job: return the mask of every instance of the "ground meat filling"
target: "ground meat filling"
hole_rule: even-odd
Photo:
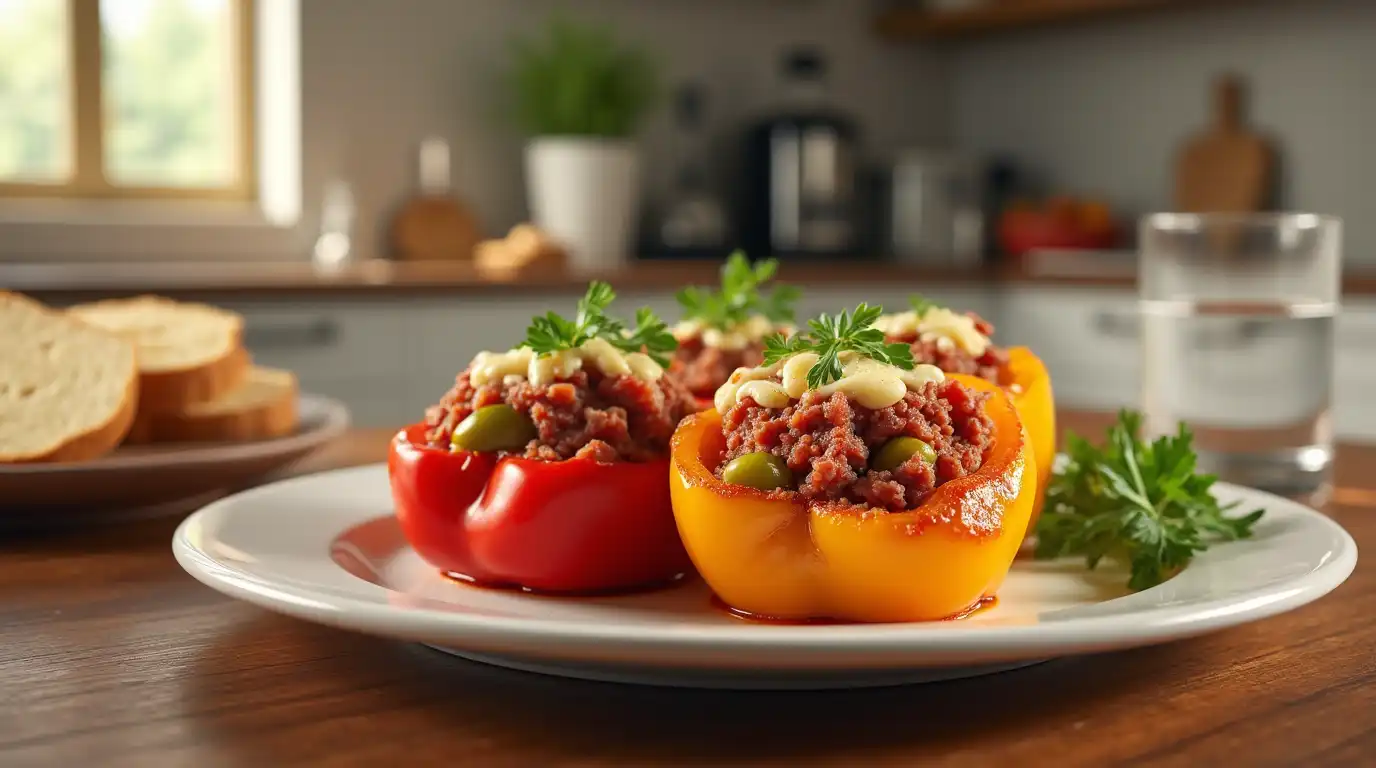
[[[808,390],[800,400],[783,409],[765,409],[747,396],[723,415],[722,429],[726,440],[726,452],[717,471],[718,477],[726,463],[745,454],[766,451],[784,459],[799,481],[797,491],[807,502],[835,502],[897,512],[918,507],[939,485],[978,471],[993,440],[993,423],[983,410],[988,396],[948,379],[907,393],[904,399],[884,409],[867,409],[838,392],[827,397]],[[868,472],[869,456],[891,439],[902,436],[916,437],[934,447],[937,459],[931,464],[917,455],[893,470]]]
[[[712,397],[718,387],[725,383],[735,369],[741,367],[755,367],[763,362],[763,342],[756,343],[741,349],[723,349],[705,346],[700,337],[692,337],[681,341],[673,359],[670,371],[696,396],[705,399]]]
[[[1008,353],[1004,348],[989,344],[981,355],[975,356],[960,346],[950,343],[941,343],[936,340],[922,341],[911,335],[890,338],[891,340],[910,343],[913,357],[916,362],[935,365],[945,372],[977,376],[995,383],[1000,383],[1008,362]],[[975,313],[967,313],[975,322],[976,331],[987,337],[993,337],[994,326]]]
[[[453,429],[477,408],[504,403],[529,416],[539,432],[520,454],[527,458],[555,461],[576,457],[590,458],[603,463],[646,461],[666,456],[670,436],[681,419],[696,409],[689,391],[669,375],[652,382],[632,376],[606,376],[593,368],[576,371],[571,377],[539,388],[524,379],[508,384],[498,382],[474,387],[467,370],[459,374],[454,387],[426,413],[427,437],[433,446],[448,448]]]

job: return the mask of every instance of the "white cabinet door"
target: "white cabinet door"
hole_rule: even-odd
[[[1350,301],[1345,304],[1336,324],[1336,367],[1334,420],[1338,437],[1351,441],[1376,442],[1376,301]]]
[[[1140,399],[1140,333],[1135,294],[1129,291],[1103,289],[1026,287],[1021,286],[1004,291],[1001,312],[996,315],[996,339],[1003,346],[1028,346],[1045,362],[1051,375],[1057,405],[1062,408],[1113,409],[1136,406]]]
[[[245,315],[245,343],[257,364],[295,371],[303,390],[340,399],[349,406],[354,425],[365,427],[393,426],[418,419],[427,403],[413,401],[408,390],[407,354],[409,343],[405,329],[409,327],[405,302],[379,301],[339,301],[326,299],[302,303],[274,301],[236,302],[225,306]]]
[[[406,319],[402,302],[346,301],[323,300],[308,303],[260,302],[231,304],[226,307],[245,315],[245,343],[259,364],[292,369],[304,380],[357,379],[380,373],[398,372],[405,359]]]

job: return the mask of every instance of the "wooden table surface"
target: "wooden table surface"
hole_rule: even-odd
[[[1376,765],[1376,560],[1360,561],[1352,578],[1329,597],[1292,613],[1205,637],[1145,649],[1053,661],[1015,672],[906,688],[824,693],[746,693],[669,690],[575,682],[505,671],[440,656],[424,649],[315,626],[222,597],[182,573],[168,545],[176,518],[0,533],[0,766],[440,765],[457,766],[748,765],[1107,765]],[[1376,552],[1376,449],[1343,447],[1338,459],[1338,489],[1327,509],[1368,552]],[[358,431],[301,467],[303,471],[373,461],[383,455],[386,433]],[[1100,419],[1070,416],[1062,419],[1080,430],[1099,426]]]

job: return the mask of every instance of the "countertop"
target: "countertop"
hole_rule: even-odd
[[[0,746],[0,764],[129,766],[312,765],[648,766],[673,764],[842,765],[1289,765],[1372,764],[1376,748],[1376,559],[1364,558],[1348,582],[1316,604],[1254,624],[1152,648],[1052,661],[1021,670],[966,680],[890,689],[817,693],[745,693],[624,687],[540,677],[464,662],[412,646],[366,637],[278,616],[211,592],[178,569],[168,548],[176,518],[65,526],[55,520],[44,530],[0,533]],[[1364,551],[1376,551],[1376,449],[1341,446],[1337,458],[1338,488],[1325,511],[1347,528]],[[377,461],[390,431],[355,432],[301,466],[300,471]],[[1101,428],[1106,417],[1062,413],[1063,424],[1082,432]]]
[[[180,298],[408,297],[422,295],[465,295],[522,292],[556,294],[581,292],[591,278],[605,280],[622,290],[669,291],[688,284],[716,284],[719,264],[711,261],[644,261],[611,270],[582,273],[549,268],[517,271],[484,271],[467,262],[403,262],[372,260],[324,271],[305,261],[134,263],[0,263],[0,289],[18,290],[55,302],[154,292]],[[924,284],[1003,286],[1048,285],[1132,289],[1136,282],[1136,265],[1130,258],[1064,254],[1048,254],[1016,263],[975,266],[914,265],[870,260],[839,262],[793,262],[782,264],[778,279],[805,287],[888,282],[917,286]],[[1343,292],[1350,295],[1376,294],[1376,271],[1354,271],[1344,275]]]
[[[510,271],[481,270],[469,262],[401,262],[374,260],[349,265],[333,270],[321,270],[306,262],[124,263],[0,264],[0,286],[41,296],[84,297],[150,292],[177,296],[194,295],[267,297],[278,296],[376,296],[490,293],[508,291],[557,293],[581,292],[591,278],[608,281],[621,290],[672,290],[688,284],[716,284],[720,264],[711,261],[637,262],[617,269],[583,273],[549,268]],[[806,286],[884,282],[999,283],[1013,281],[1035,281],[1088,285],[1133,285],[1133,271],[1117,265],[1068,273],[1041,272],[1022,266],[939,267],[858,260],[849,262],[787,263],[780,268],[780,280]]]

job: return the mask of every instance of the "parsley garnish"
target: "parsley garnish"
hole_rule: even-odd
[[[942,308],[942,305],[930,300],[919,294],[914,294],[909,297],[909,303],[916,315],[920,317],[926,314],[929,310]]]
[[[1083,556],[1091,570],[1106,556],[1131,565],[1130,590],[1142,590],[1159,584],[1189,563],[1194,555],[1216,542],[1247,538],[1265,510],[1257,509],[1242,517],[1225,516],[1236,504],[1221,506],[1209,491],[1217,477],[1196,472],[1196,458],[1189,429],[1182,422],[1176,435],[1161,437],[1148,444],[1140,440],[1141,413],[1124,410],[1109,430],[1107,446],[1098,449],[1076,435],[1067,435],[1067,463],[1051,478],[1043,512],[1036,527],[1038,559],[1072,555]]]
[[[767,293],[760,290],[761,286],[773,278],[778,266],[776,259],[764,259],[753,266],[743,252],[737,251],[730,255],[721,270],[721,287],[719,291],[695,287],[684,288],[675,295],[684,312],[684,320],[700,320],[706,325],[726,332],[759,314],[776,323],[791,323],[794,319],[793,305],[801,293],[796,287],[780,284]]]
[[[664,322],[649,308],[643,307],[636,311],[636,327],[620,342],[612,340],[613,344],[624,351],[643,351],[663,367],[667,367],[671,355],[678,347],[677,341]]]
[[[533,318],[521,346],[531,348],[539,357],[574,349],[595,338],[603,339],[624,352],[644,352],[662,366],[668,366],[668,357],[677,347],[677,343],[663,321],[650,309],[642,308],[637,311],[635,328],[627,329],[622,321],[605,312],[617,295],[606,282],[595,281],[590,284],[584,297],[578,302],[576,318],[571,321],[551,311]]]
[[[809,332],[785,338],[782,334],[776,334],[765,339],[764,361],[767,366],[800,352],[813,352],[819,355],[819,360],[808,373],[807,381],[809,388],[815,389],[840,379],[844,372],[839,356],[842,352],[851,351],[868,358],[906,370],[912,370],[914,363],[909,345],[902,343],[885,343],[883,332],[872,326],[882,313],[882,307],[862,303],[851,313],[843,311],[837,316],[823,315],[808,321]]]

